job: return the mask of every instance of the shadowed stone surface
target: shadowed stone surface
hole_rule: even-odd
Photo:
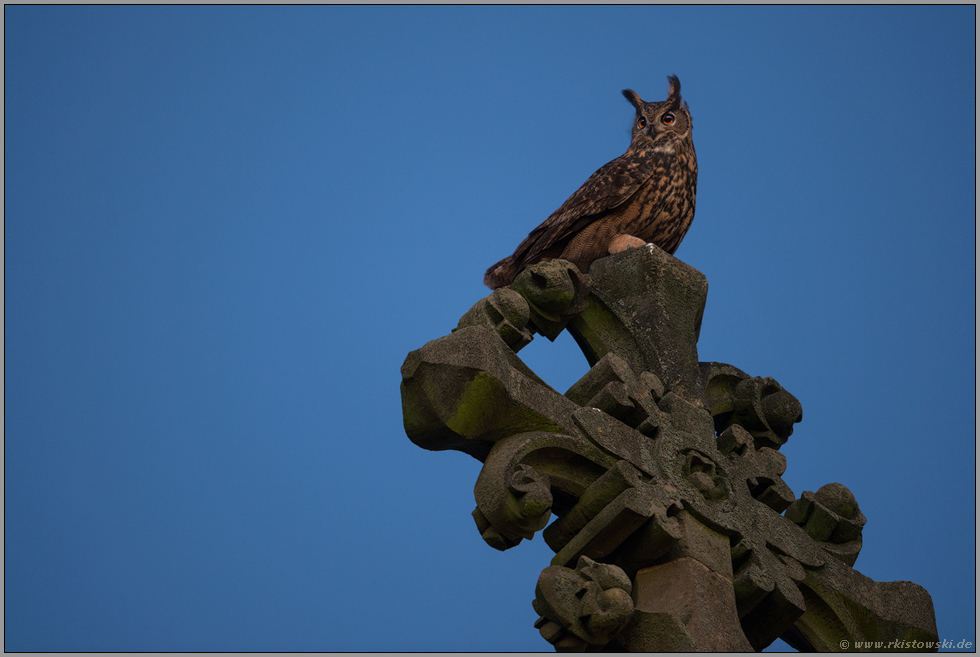
[[[938,640],[931,597],[911,582],[875,582],[854,570],[866,520],[851,492],[836,482],[797,498],[781,478],[788,464],[779,450],[802,419],[802,404],[771,377],[754,377],[728,364],[699,362],[696,347],[708,290],[703,274],[650,245],[595,261],[587,277],[566,261],[554,260],[527,268],[510,287],[498,289],[469,309],[453,332],[410,353],[402,368],[403,415],[408,438],[426,450],[463,450],[485,463],[475,485],[475,526],[489,546],[505,551],[540,531],[556,555],[539,579],[534,604],[542,637],[561,651],[759,651],[780,637],[798,649],[834,651],[866,641],[904,641],[921,649]],[[538,333],[552,340],[567,327],[593,367],[563,395],[543,382],[515,354]]]
[[[637,611],[653,615],[657,620],[647,620],[649,626],[659,625],[665,634],[668,628],[677,628],[677,633],[685,636],[684,644],[671,646],[657,646],[657,650],[681,651],[691,649],[719,652],[748,652],[751,648],[740,628],[731,581],[716,573],[694,558],[685,557],[639,571],[636,575],[635,592],[635,606]],[[627,632],[622,643],[631,651],[643,651],[648,648],[642,640],[637,641]]]

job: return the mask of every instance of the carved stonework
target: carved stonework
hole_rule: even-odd
[[[505,551],[540,531],[556,555],[539,579],[534,606],[542,636],[560,650],[690,651],[762,650],[779,636],[796,648],[838,652],[863,641],[937,641],[935,618],[930,594],[911,582],[876,583],[853,570],[865,520],[851,492],[833,482],[798,499],[781,478],[787,462],[779,451],[803,416],[800,402],[771,378],[753,377],[728,364],[698,362],[696,346],[707,294],[707,281],[701,273],[650,245],[595,261],[588,276],[560,259],[529,267],[512,283],[474,304],[451,333],[409,354],[401,371],[405,429],[413,442],[429,450],[462,450],[485,463],[475,485],[477,529],[490,546]],[[562,396],[543,381],[515,355],[538,333],[553,340],[565,328],[576,338],[592,368]]]
[[[560,651],[581,651],[606,646],[630,623],[634,610],[631,594],[632,584],[625,572],[616,566],[598,563],[582,555],[575,569],[559,566],[551,566],[544,569],[539,577],[533,607],[540,617],[535,625],[544,637]]]

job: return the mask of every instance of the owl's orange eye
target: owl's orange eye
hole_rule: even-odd
[[[674,123],[675,119],[674,114],[667,112],[661,119],[662,123],[666,125],[670,125]]]
[[[646,127],[647,123],[646,119],[644,117],[640,116],[637,120],[636,125],[637,123],[637,127],[641,129]]]

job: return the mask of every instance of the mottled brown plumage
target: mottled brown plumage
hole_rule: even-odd
[[[484,278],[485,284],[494,289],[511,284],[521,270],[540,261],[558,258],[569,260],[586,274],[595,259],[644,242],[651,242],[673,255],[691,224],[695,210],[697,167],[690,113],[680,94],[680,82],[676,76],[669,76],[669,97],[663,102],[643,102],[633,90],[624,90],[623,94],[636,108],[630,147],[623,155],[600,168],[557,210],[523,240],[513,254],[490,267]]]

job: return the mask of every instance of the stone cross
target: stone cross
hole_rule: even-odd
[[[506,551],[539,531],[556,556],[540,575],[533,604],[542,636],[560,651],[760,651],[779,637],[798,650],[933,650],[938,638],[931,596],[912,582],[875,582],[852,568],[862,545],[864,518],[852,493],[836,482],[797,498],[781,478],[787,461],[779,451],[803,416],[800,402],[771,378],[753,377],[728,364],[698,362],[697,343],[708,290],[705,275],[651,245],[597,260],[587,276],[562,259],[541,263],[523,271],[509,288],[501,288],[474,304],[451,333],[409,353],[402,368],[403,415],[407,436],[423,449],[464,451],[485,463],[475,485],[477,530],[491,547]],[[551,388],[516,356],[536,333],[553,340],[567,328],[584,352],[591,369],[563,395]]]

